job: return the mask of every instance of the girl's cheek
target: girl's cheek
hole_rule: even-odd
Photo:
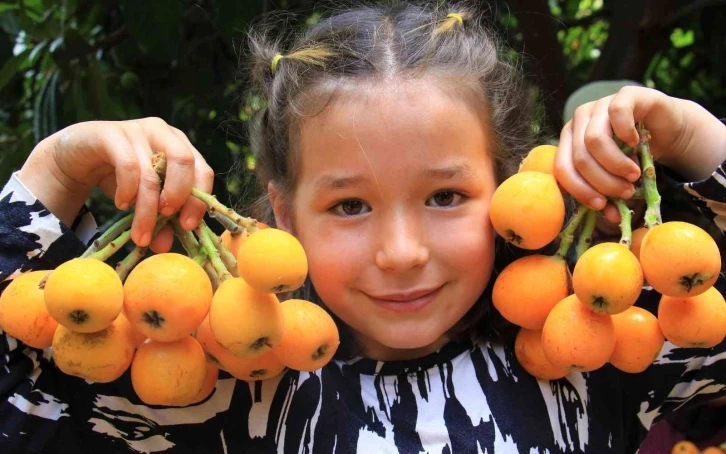
[[[306,249],[311,278],[319,278],[323,282],[327,280],[349,281],[359,273],[365,262],[365,256],[367,252],[367,247],[361,236],[351,233],[336,233],[329,231],[319,231],[320,234],[308,235],[303,245]]]

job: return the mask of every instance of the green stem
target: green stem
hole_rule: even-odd
[[[214,290],[218,288],[221,283],[218,274],[212,266],[205,253],[201,250],[198,242],[193,233],[182,228],[177,217],[176,217],[171,220],[175,234],[190,257],[204,269],[210,279]]]
[[[215,247],[209,232],[211,232],[208,226],[202,221],[195,231],[195,232],[199,238],[202,249],[209,259],[214,269],[222,282],[232,277],[221,259],[219,251]]]
[[[130,240],[131,234],[131,230],[126,230],[120,235],[116,238],[109,242],[106,246],[99,250],[93,253],[87,257],[103,261],[107,260],[112,256]]]
[[[123,283],[131,270],[143,259],[147,252],[148,247],[144,247],[136,246],[128,255],[117,264],[116,271]],[[152,234],[152,238],[156,237],[159,231],[169,222],[169,218],[165,216],[159,216],[156,223]]]
[[[573,216],[560,234],[560,246],[555,254],[565,259],[574,239],[574,234],[582,220],[590,209],[583,205],[578,205]]]
[[[209,232],[210,236],[215,247],[220,253],[220,257],[225,266],[232,276],[236,277],[240,277],[237,265],[237,260],[235,256],[225,247],[220,237],[218,237],[210,228]]]
[[[245,231],[230,219],[218,213],[214,213],[209,216],[214,219],[218,222],[227,230],[233,235],[238,235]]]
[[[191,231],[186,230],[181,227],[178,217],[174,217],[171,222],[175,234],[180,241],[187,254],[201,265],[206,259],[206,255],[201,253],[197,239]],[[201,257],[201,259],[197,258]]]
[[[125,230],[110,241],[104,247],[99,250],[92,252],[88,257],[104,261],[108,260],[112,256],[130,240],[131,230]],[[161,229],[168,222],[169,218],[165,216],[159,215],[152,233],[152,239],[156,236]],[[114,227],[112,226],[109,230]]]
[[[632,241],[632,213],[626,204],[622,199],[611,199],[611,202],[615,205],[619,212],[621,219],[620,225],[621,233],[621,238],[619,243],[630,249]]]
[[[91,246],[83,253],[81,257],[86,258],[101,250],[118,237],[131,226],[133,220],[134,212],[128,214],[112,225],[97,239],[93,242]]]
[[[214,268],[209,260],[206,260],[206,256],[204,262],[202,265],[203,268],[207,274],[210,279],[212,287],[215,292],[219,287],[221,285],[222,281],[220,277]]]
[[[252,233],[258,230],[257,221],[254,219],[241,216],[232,209],[219,202],[215,196],[204,192],[194,186],[192,189],[192,195],[205,203],[209,212],[210,216],[218,217],[221,216],[227,218],[233,223],[245,229],[250,233]]]
[[[130,272],[143,258],[147,254],[148,247],[141,247],[137,246],[122,260],[116,265],[116,271],[120,278],[123,283]]]
[[[594,231],[597,219],[597,211],[589,209],[586,214],[581,232],[576,245],[576,255],[578,260],[591,245],[592,243],[592,235]]]
[[[639,156],[642,173],[642,182],[646,204],[646,209],[644,219],[647,228],[651,228],[662,223],[662,219],[660,209],[661,199],[657,189],[656,178],[656,173],[653,158],[649,146],[650,135],[648,131],[643,128],[642,124],[638,124],[638,129],[640,140],[636,148]]]

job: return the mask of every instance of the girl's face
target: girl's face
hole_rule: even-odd
[[[494,236],[489,219],[489,204],[496,184],[488,147],[489,139],[481,112],[437,87],[436,83],[416,81],[362,90],[335,103],[322,113],[304,121],[299,135],[297,169],[299,178],[292,204],[297,235],[308,255],[311,282],[326,305],[352,329],[366,356],[380,360],[408,359],[431,353],[447,343],[446,332],[464,316],[486,287],[493,266]]]

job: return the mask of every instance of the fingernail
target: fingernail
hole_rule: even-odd
[[[621,193],[621,198],[624,199],[628,199],[632,197],[634,193],[634,189],[632,188],[628,188],[630,189],[627,189]]]
[[[638,173],[632,173],[627,176],[627,180],[631,182],[635,182],[640,178],[640,174]]]
[[[164,206],[160,211],[162,215],[166,216],[170,216],[174,211],[173,207],[169,206]]]
[[[606,203],[605,199],[604,199],[600,197],[596,197],[592,199],[590,205],[593,209],[600,210],[604,207]]]
[[[188,229],[189,230],[196,228],[199,222],[195,217],[191,216],[188,216],[184,218],[183,223],[184,228]]]
[[[144,247],[149,245],[151,238],[151,234],[147,232],[147,233],[142,234],[139,241],[140,244],[138,246]]]
[[[129,205],[127,202],[123,202],[119,204],[118,207],[119,210],[124,211],[128,209]]]

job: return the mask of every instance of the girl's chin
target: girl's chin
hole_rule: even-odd
[[[422,330],[415,332],[399,332],[394,336],[389,333],[378,333],[377,340],[367,339],[361,336],[359,339],[363,347],[364,355],[369,358],[381,361],[407,360],[422,357],[432,353],[438,350],[448,342],[448,338],[444,335],[440,333],[429,335],[423,335]]]

